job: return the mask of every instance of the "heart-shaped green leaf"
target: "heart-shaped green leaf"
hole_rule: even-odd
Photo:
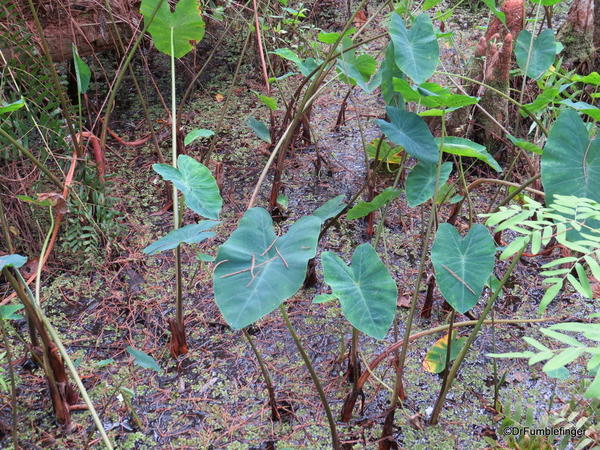
[[[175,248],[181,244],[184,243],[190,244],[199,243],[214,236],[215,232],[207,232],[205,231],[217,225],[220,222],[212,221],[201,221],[200,223],[187,225],[181,228],[171,231],[166,235],[144,248],[143,251],[145,254],[152,255]]]
[[[165,0],[161,4],[148,29],[158,50],[165,54],[180,58],[189,52],[192,48],[190,41],[200,41],[204,37],[205,29],[205,24],[202,18],[198,0],[180,0],[172,13],[170,9],[169,2]],[[160,0],[142,0],[140,10],[145,20],[150,20]]]
[[[426,123],[416,114],[393,107],[387,107],[386,109],[390,122],[379,119],[376,121],[383,132],[389,140],[396,144],[401,146],[412,156],[423,162],[433,164],[437,163],[439,150],[431,133]]]
[[[445,299],[458,313],[464,313],[475,305],[494,267],[495,244],[492,237],[486,228],[480,224],[474,224],[466,236],[462,238],[454,227],[447,223],[442,223],[439,228],[431,252],[431,257],[435,272],[438,286]]]
[[[476,158],[484,162],[498,172],[502,171],[501,167],[493,157],[492,155],[487,152],[485,147],[470,140],[458,137],[445,137],[443,140],[443,146],[441,138],[436,138],[436,141],[443,152],[460,156]]]
[[[422,14],[416,17],[410,30],[407,29],[400,15],[393,12],[389,31],[394,48],[395,59],[397,66],[417,83],[422,83],[432,76],[439,62],[439,48],[434,29],[431,20],[427,14]]]
[[[368,202],[362,201],[350,209],[347,214],[347,219],[351,220],[363,217],[374,211],[378,210],[392,200],[400,196],[401,192],[402,191],[389,187],[373,198],[373,200]]]
[[[436,164],[427,164],[420,162],[410,172],[406,180],[406,195],[409,207],[414,207],[424,203],[433,197],[435,188]],[[447,162],[441,165],[439,184],[440,188],[449,178],[453,166],[451,162]]]
[[[314,216],[303,217],[291,226],[285,235],[278,237],[274,234],[272,218],[266,210],[257,207],[248,210],[240,221],[238,227],[219,249],[216,260],[217,265],[213,277],[215,300],[226,322],[234,329],[240,329],[253,323],[277,308],[284,301],[296,293],[301,286],[306,275],[308,260],[315,256],[318,237],[322,221]]]
[[[533,39],[531,43],[532,35],[528,30],[523,30],[519,33],[514,50],[518,66],[531,78],[536,79],[548,70],[554,61],[556,54],[556,45],[553,30],[549,29],[545,29],[539,36]]]
[[[551,128],[543,153],[541,167],[542,177],[547,203],[552,203],[554,194],[571,195],[600,201],[600,136],[591,141],[585,123],[574,110],[564,110]]]
[[[563,111],[552,127],[545,145],[541,160],[541,169],[542,181],[546,195],[545,200],[547,205],[553,203],[555,195],[570,195],[600,201],[600,136],[590,139],[588,131],[584,122],[574,110],[567,109]],[[568,239],[577,239],[578,233],[574,230],[570,230],[567,234]],[[590,219],[584,222],[591,226],[599,226],[598,222]]]
[[[223,203],[215,179],[208,168],[191,157],[186,155],[179,155],[176,168],[166,164],[155,164],[151,167],[164,179],[172,182],[175,186],[184,196],[186,204],[191,210],[204,217],[217,220]]]
[[[0,256],[0,271],[5,267],[9,267],[11,266],[15,268],[20,268],[26,263],[27,259],[26,257],[16,254],[12,254],[8,255]]]
[[[353,326],[362,332],[376,339],[384,339],[393,321],[396,309],[397,297],[397,289],[396,284],[374,249],[370,244],[366,243],[358,246],[353,254],[351,266],[347,266],[341,258],[332,252],[324,252],[321,258],[324,271],[325,282],[331,287],[333,295],[339,298],[344,316]]]

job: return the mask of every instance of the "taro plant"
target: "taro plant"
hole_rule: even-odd
[[[181,210],[179,200],[179,190],[183,194],[185,205],[196,213],[210,219],[218,219],[222,201],[214,178],[206,167],[189,156],[183,155],[177,156],[177,122],[175,76],[175,59],[185,56],[192,48],[191,41],[199,41],[204,37],[205,27],[200,10],[198,0],[180,0],[172,12],[168,2],[157,0],[143,0],[140,8],[146,22],[150,22],[147,28],[157,49],[170,56],[171,70],[171,109],[172,165],[157,164],[152,167],[166,180],[172,182],[173,217],[174,231],[145,249],[149,254],[168,249],[175,249],[176,291],[176,318],[169,321],[171,336],[170,353],[175,357],[187,353],[183,308],[180,246],[182,242],[197,243],[211,236],[205,231],[213,226],[216,222],[202,222],[179,229],[181,225]],[[190,137],[188,143],[196,137],[211,135],[202,131]]]
[[[309,372],[317,390],[326,413],[330,428],[334,448],[341,448],[334,419],[321,384],[309,358],[287,315],[284,302],[299,290],[306,276],[308,261],[315,256],[319,234],[323,221],[338,213],[339,198],[335,198],[321,207],[312,215],[302,217],[291,226],[285,234],[278,236],[274,231],[272,218],[265,209],[258,207],[248,209],[240,221],[237,228],[219,248],[215,261],[216,265],[213,274],[215,301],[225,320],[231,327],[237,330],[245,328],[278,308]],[[245,329],[244,334],[257,358],[268,390],[270,404],[274,419],[278,418],[279,414],[272,382],[261,355]]]

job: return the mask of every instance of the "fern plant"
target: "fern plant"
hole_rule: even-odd
[[[502,251],[500,259],[508,259],[525,245],[530,244],[532,253],[536,254],[554,238],[559,244],[571,251],[572,255],[559,258],[543,265],[540,274],[544,279],[543,283],[548,286],[539,306],[539,313],[543,312],[565,285],[570,285],[585,298],[593,298],[594,294],[591,286],[589,274],[600,281],[600,265],[598,261],[600,254],[600,212],[600,204],[594,200],[572,196],[555,195],[553,204],[546,206],[525,196],[523,205],[514,205],[503,207],[496,213],[482,215],[487,218],[486,225],[494,227],[496,232],[509,230],[517,235]]]

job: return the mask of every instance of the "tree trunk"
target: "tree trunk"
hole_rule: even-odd
[[[55,62],[64,61],[72,57],[72,43],[76,45],[81,56],[87,56],[97,52],[115,48],[113,37],[114,29],[110,14],[106,11],[104,1],[88,0],[69,0],[62,2],[56,1],[36,2],[37,14],[44,29],[44,36],[48,43],[50,55]],[[7,8],[0,14],[0,48],[8,58],[18,57],[24,50],[14,44],[15,40],[12,35],[19,32],[15,24],[22,24],[26,30],[36,30],[35,24],[27,2],[12,0]],[[139,13],[131,1],[110,1],[115,24],[126,40],[131,33],[132,28],[141,20]],[[41,50],[38,36],[33,32],[33,40]]]
[[[593,61],[594,53],[594,41],[598,42],[598,31],[594,30],[598,28],[598,14],[593,13],[596,8],[593,6],[599,4],[599,0],[574,0],[568,12],[567,19],[558,32],[557,39],[563,44],[564,48],[563,54],[565,67],[569,68],[573,68],[582,63]]]

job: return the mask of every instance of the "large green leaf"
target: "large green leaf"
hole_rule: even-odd
[[[318,238],[322,221],[316,216],[305,216],[291,226],[285,235],[278,237],[274,234],[272,218],[266,210],[257,207],[248,210],[240,221],[239,226],[219,249],[216,260],[217,265],[213,277],[215,300],[226,322],[235,329],[240,329],[251,324],[277,308],[281,303],[296,293],[303,283],[306,273],[308,260],[315,256]]]
[[[584,122],[574,110],[563,110],[551,129],[542,155],[541,168],[542,181],[544,188],[546,205],[553,203],[555,195],[570,195],[600,201],[600,136],[590,140],[588,131]],[[568,239],[577,238],[578,233],[573,230],[567,233]],[[598,221],[586,220],[587,225],[599,226]]]
[[[148,29],[158,50],[165,54],[180,58],[189,52],[192,48],[190,41],[200,41],[204,37],[205,27],[201,14],[198,0],[180,0],[177,4],[174,11],[172,13],[168,1],[164,0],[158,10]],[[150,19],[160,0],[142,0],[140,10],[146,21]],[[173,53],[171,50],[171,37],[173,40]]]
[[[543,152],[541,165],[542,179],[546,195],[546,204],[552,203],[554,195],[571,195],[600,201],[600,136],[591,141],[585,123],[574,110],[564,110],[556,121],[551,129]]]
[[[389,31],[394,48],[395,60],[399,68],[417,83],[422,83],[432,76],[439,62],[439,48],[434,29],[431,20],[427,14],[422,14],[416,17],[410,30],[407,29],[400,15],[393,12]]]
[[[474,157],[484,162],[498,172],[502,171],[501,167],[493,157],[492,155],[487,152],[485,147],[470,140],[458,137],[445,137],[442,145],[442,141],[439,137],[435,139],[443,152],[465,157]]]
[[[333,293],[340,301],[343,315],[356,328],[362,332],[376,339],[384,339],[393,321],[395,315],[397,299],[397,288],[395,282],[371,245],[366,243],[358,246],[353,254],[351,266],[347,266],[342,259],[332,252],[324,252],[321,258],[324,271],[325,282],[331,287]]]
[[[556,53],[556,45],[552,29],[545,29],[540,35],[533,39],[533,45],[531,41],[533,35],[527,30],[523,30],[519,33],[514,50],[518,66],[531,78],[536,79],[548,70],[554,61]]]
[[[0,256],[0,271],[5,267],[9,267],[11,266],[15,268],[19,268],[23,266],[26,262],[27,258],[21,255],[15,254],[10,254],[8,255]]]
[[[201,221],[200,223],[187,225],[183,227],[172,231],[152,243],[142,250],[145,254],[152,255],[175,248],[181,244],[184,243],[190,244],[199,243],[214,236],[214,232],[205,231],[217,225],[220,222],[212,221]]]
[[[436,164],[427,164],[420,162],[410,172],[406,180],[406,195],[409,207],[414,207],[424,203],[433,197],[435,186]],[[442,164],[440,171],[439,187],[441,187],[448,179],[453,167],[452,162],[447,162]]]
[[[191,210],[204,217],[217,220],[223,203],[215,179],[208,168],[187,155],[179,155],[176,168],[166,164],[154,164],[152,168],[166,180],[172,182],[175,186],[184,196],[186,204]]]
[[[474,224],[466,236],[462,238],[454,227],[447,223],[442,223],[439,228],[431,252],[431,257],[435,272],[438,286],[445,299],[458,313],[464,313],[475,305],[494,267],[495,244],[492,237],[486,228],[480,224]]]
[[[410,155],[424,162],[433,164],[437,163],[439,151],[434,139],[426,123],[416,114],[393,107],[387,107],[386,109],[390,122],[379,119],[376,121],[387,138],[395,144],[402,146]]]

